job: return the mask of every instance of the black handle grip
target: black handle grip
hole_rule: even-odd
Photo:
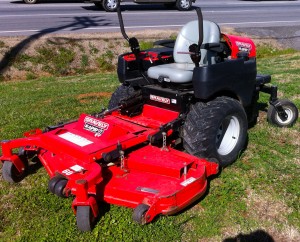
[[[196,8],[196,10],[198,17],[198,26],[199,36],[198,43],[198,47],[197,51],[199,52],[202,44],[203,42],[203,17],[202,12],[200,7],[198,8]]]
[[[121,12],[120,5],[120,3],[117,8],[118,19],[119,21],[121,32],[124,38],[128,41],[129,41],[129,38],[125,31],[124,24]]]

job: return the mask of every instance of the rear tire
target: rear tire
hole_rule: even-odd
[[[183,146],[190,154],[205,158],[216,158],[222,167],[229,165],[235,161],[240,153],[245,147],[247,139],[247,131],[248,127],[246,114],[243,107],[237,100],[227,97],[219,97],[214,100],[207,103],[203,103],[199,102],[191,106],[190,111],[187,116],[185,123],[182,129]]]
[[[294,125],[297,120],[298,116],[298,110],[294,103],[288,100],[279,100],[276,102],[276,106],[281,106],[287,115],[287,119],[286,120],[282,120],[278,114],[278,113],[273,105],[271,104],[268,109],[267,118],[268,122],[276,126],[281,127],[290,127]]]
[[[112,109],[118,106],[122,100],[126,100],[126,99],[140,95],[141,91],[139,90],[135,90],[133,87],[124,85],[120,85],[112,95],[108,105],[108,109]]]

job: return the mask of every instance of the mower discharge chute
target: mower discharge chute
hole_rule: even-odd
[[[201,197],[207,189],[208,177],[218,173],[219,168],[231,164],[246,146],[248,124],[255,123],[258,115],[257,102],[260,90],[270,94],[270,108],[268,114],[268,121],[279,126],[291,126],[296,122],[298,111],[295,105],[289,101],[277,99],[277,87],[267,85],[272,77],[265,75],[257,75],[255,46],[249,38],[221,34],[218,24],[202,19],[201,11],[197,8],[198,20],[187,23],[180,32],[176,40],[165,40],[157,42],[161,47],[141,51],[137,39],[128,37],[125,31],[121,13],[118,8],[118,15],[123,36],[129,43],[132,51],[119,56],[118,65],[118,76],[121,84],[112,96],[107,110],[91,115],[83,114],[75,121],[48,127],[43,131],[39,129],[27,132],[24,138],[2,141],[2,177],[9,182],[17,182],[24,178],[28,169],[28,161],[36,156],[45,168],[50,177],[48,186],[49,191],[61,197],[74,197],[72,205],[76,218],[78,228],[84,232],[92,229],[101,208],[98,202],[103,201],[109,203],[134,208],[133,219],[140,224],[150,223],[158,214],[168,215],[176,213]],[[18,154],[13,153],[18,148]]]

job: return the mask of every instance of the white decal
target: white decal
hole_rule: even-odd
[[[62,173],[69,176],[70,175],[74,173],[74,172],[68,169],[66,169],[62,171]]]
[[[68,132],[58,135],[59,137],[68,141],[82,147],[86,146],[93,143],[93,142],[81,136],[74,134],[70,132]]]
[[[150,98],[151,100],[167,104],[170,104],[170,99],[168,98],[158,96],[150,94]]]
[[[78,165],[75,165],[73,166],[68,169],[63,170],[62,173],[63,174],[67,175],[68,176],[72,175],[72,174],[80,172],[84,170],[84,168]]]
[[[109,126],[110,125],[106,123],[101,121],[88,116],[86,116],[84,120],[85,123],[92,125],[104,130],[107,130]]]
[[[190,184],[196,180],[196,178],[192,177],[191,177],[186,180],[180,183],[182,186],[186,186]]]
[[[84,170],[84,168],[78,165],[75,165],[69,168],[76,172],[80,172]]]
[[[250,52],[252,48],[252,45],[248,43],[237,41],[236,40],[236,44],[238,47],[239,51],[243,51]]]
[[[104,132],[106,130],[109,128],[109,124],[106,123],[88,116],[86,116],[84,120],[84,129],[89,131],[95,133],[95,137],[100,137]]]

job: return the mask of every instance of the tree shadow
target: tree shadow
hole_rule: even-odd
[[[257,230],[248,234],[243,234],[241,233],[239,234],[235,237],[231,238],[227,238],[222,241],[225,242],[274,242],[274,240],[271,235],[270,235],[266,232],[263,230]]]
[[[43,36],[48,34],[57,32],[61,30],[67,29],[71,31],[75,31],[92,27],[106,26],[110,26],[112,22],[99,16],[88,17],[84,16],[85,17],[74,17],[71,19],[73,19],[71,23],[67,20],[71,18],[68,17],[64,17],[68,23],[64,25],[56,27],[48,28],[41,30],[34,34],[29,36],[10,49],[9,51],[5,53],[4,57],[0,60],[0,74],[3,74],[6,70],[11,64],[12,60],[13,60],[18,56],[20,52],[26,49],[29,45],[31,43],[37,40]]]

